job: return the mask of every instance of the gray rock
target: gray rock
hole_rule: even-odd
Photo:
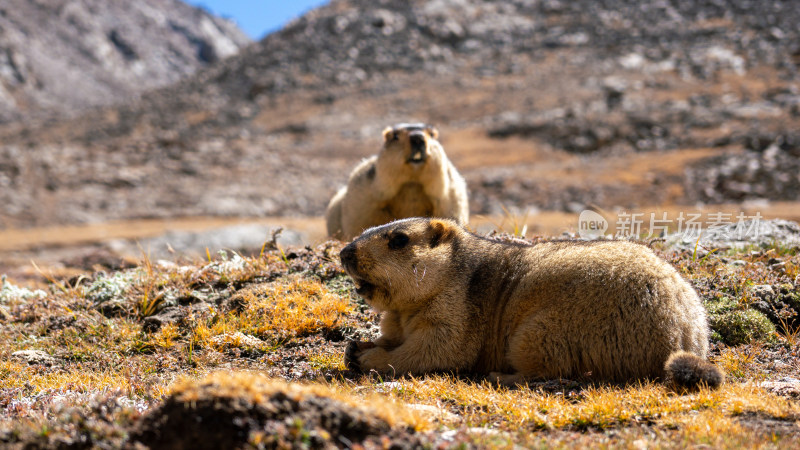
[[[777,395],[785,397],[796,398],[800,397],[800,380],[794,378],[789,377],[776,381],[765,381],[760,383],[759,386]]]
[[[42,365],[51,366],[57,363],[57,359],[45,352],[40,350],[20,350],[12,353],[11,357],[28,363],[30,365]]]
[[[238,332],[228,333],[212,337],[211,341],[218,346],[222,347],[248,349],[260,349],[264,346],[265,342],[253,336]]]
[[[185,308],[174,306],[165,308],[157,314],[145,318],[143,322],[143,330],[146,332],[156,332],[163,326],[167,324],[176,324],[184,319],[189,315]]]
[[[770,134],[755,132],[731,137],[726,144],[737,143],[746,147],[749,151],[742,153],[726,154],[705,159],[695,164],[687,170],[685,185],[687,196],[691,201],[714,203],[763,199],[800,201],[800,134],[795,133]]]
[[[751,288],[751,293],[756,297],[762,300],[772,300],[775,296],[775,292],[771,285],[756,285]]]
[[[146,332],[153,332],[157,331],[163,326],[167,324],[178,324],[189,316],[200,316],[211,313],[209,304],[202,301],[188,306],[166,306],[155,314],[144,318],[143,323],[143,330]]]
[[[752,245],[764,247],[777,244],[788,246],[800,246],[800,225],[796,222],[779,219],[767,220],[748,219],[739,223],[733,223],[716,228],[703,233],[699,241],[699,246],[708,249],[722,249],[741,248]],[[673,233],[664,238],[667,246],[684,250],[694,250],[695,246],[698,241],[696,235],[687,235],[683,233]],[[731,265],[744,264],[744,261],[733,261]]]

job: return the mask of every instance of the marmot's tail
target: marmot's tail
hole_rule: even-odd
[[[665,384],[669,387],[679,392],[687,392],[696,391],[702,386],[714,389],[718,388],[724,383],[725,377],[723,372],[711,363],[690,352],[680,351],[672,354],[667,361],[665,365]]]

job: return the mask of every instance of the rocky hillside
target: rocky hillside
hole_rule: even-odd
[[[136,93],[170,84],[202,67],[206,67],[234,54],[251,41],[233,24],[177,0],[144,0],[133,2],[122,0],[4,0],[0,6],[0,122],[21,118],[44,112],[65,113],[91,106],[112,104]]]
[[[607,208],[768,198],[800,201],[792,165],[795,139],[790,136],[800,123],[800,86],[798,82],[800,8],[793,2],[736,0],[681,2],[599,1],[335,0],[240,53],[180,83],[121,106],[103,109],[71,120],[1,128],[0,227],[132,218],[207,215],[217,216],[318,215],[357,159],[378,150],[381,128],[392,122],[419,120],[438,124],[446,150],[469,182],[472,213],[502,213],[501,207],[576,211],[591,203]],[[744,170],[746,183],[756,185],[776,176],[782,181],[743,193],[732,180]],[[708,165],[727,167],[705,177]],[[761,170],[743,168],[755,160]]]

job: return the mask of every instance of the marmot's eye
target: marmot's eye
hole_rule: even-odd
[[[390,239],[388,245],[390,249],[395,250],[400,249],[404,247],[408,244],[409,240],[409,236],[403,233],[399,232],[393,234]]]
[[[395,131],[393,131],[391,135],[391,140],[394,141],[398,140],[398,133]]]

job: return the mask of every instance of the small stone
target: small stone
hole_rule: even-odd
[[[751,293],[760,299],[765,300],[769,300],[775,297],[775,292],[771,285],[756,285],[751,288]]]
[[[171,323],[177,323],[184,319],[187,315],[186,311],[182,308],[178,307],[167,307],[157,314],[145,318],[143,322],[143,330],[146,332],[156,332],[164,325]]]
[[[786,266],[786,263],[784,262],[777,262],[779,263],[769,264],[769,268],[773,270],[784,270]]]
[[[452,413],[442,408],[430,405],[418,404],[409,404],[405,406],[408,407],[407,408],[430,416],[437,419],[442,420],[450,421],[458,419],[458,415]]]
[[[454,441],[459,434],[478,436],[495,436],[501,434],[501,432],[497,430],[492,428],[478,427],[472,427],[465,430],[450,430],[443,432],[440,436],[440,441],[445,442],[450,442]]]
[[[210,340],[214,343],[221,346],[235,347],[240,348],[260,348],[265,343],[262,340],[250,335],[245,334],[241,332],[236,332],[234,333],[228,333],[221,335],[215,336]]]
[[[800,397],[800,380],[788,378],[777,381],[766,381],[759,384],[761,387],[774,394],[785,397],[796,398]],[[788,379],[790,381],[783,381]]]
[[[789,366],[790,365],[780,360],[776,360],[778,359],[774,360],[772,365],[774,369],[780,370],[781,369],[788,368]]]
[[[31,365],[44,365],[49,366],[54,365],[57,361],[56,359],[45,352],[40,350],[23,350],[12,353],[12,358],[24,361]]]

